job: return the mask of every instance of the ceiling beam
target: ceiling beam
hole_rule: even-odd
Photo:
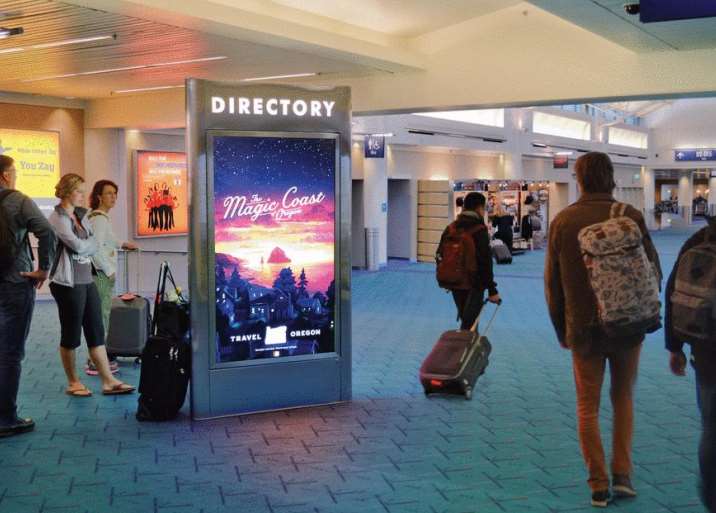
[[[359,28],[325,18],[298,11],[292,13],[291,19],[301,19],[301,24],[285,17],[279,18],[262,8],[261,3],[245,1],[239,3],[241,8],[234,7],[206,0],[177,1],[159,0],[64,0],[69,4],[185,28],[201,32],[278,48],[308,53],[341,61],[347,61],[391,73],[422,70],[425,65],[423,55],[409,47],[406,40]]]

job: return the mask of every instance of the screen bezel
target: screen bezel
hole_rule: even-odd
[[[215,244],[214,201],[215,197],[214,182],[214,138],[219,137],[236,137],[310,139],[334,139],[334,147],[334,283],[335,296],[334,305],[333,351],[311,355],[304,355],[254,359],[228,362],[218,362],[216,352],[216,287],[215,272],[209,272],[207,277],[208,289],[207,299],[212,312],[209,316],[209,330],[211,334],[210,369],[217,369],[261,365],[271,365],[324,358],[337,358],[341,353],[340,341],[341,325],[341,309],[340,292],[341,288],[340,257],[341,242],[339,233],[340,191],[340,137],[338,133],[324,132],[255,131],[210,129],[206,131],[206,152],[207,174],[206,178],[207,196],[210,200],[206,204],[208,247],[208,260],[214,269],[216,259]]]

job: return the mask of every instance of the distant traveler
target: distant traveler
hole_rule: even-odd
[[[633,207],[616,202],[612,195],[615,187],[613,165],[605,153],[591,152],[580,157],[574,166],[581,195],[578,201],[558,214],[551,225],[545,269],[545,292],[551,318],[560,344],[572,351],[573,365],[577,396],[578,429],[581,448],[589,474],[588,482],[592,492],[591,504],[596,507],[606,507],[612,497],[609,488],[610,483],[599,429],[598,416],[605,365],[608,360],[611,378],[610,396],[614,411],[613,423],[612,490],[617,497],[633,497],[637,495],[631,483],[631,451],[633,427],[633,389],[636,379],[640,350],[645,333],[654,331],[660,327],[659,285],[661,278],[659,260],[641,214]]]
[[[21,362],[24,357],[26,340],[29,332],[35,301],[35,291],[46,281],[53,257],[56,239],[51,227],[46,218],[32,200],[22,193],[13,189],[16,181],[16,171],[13,158],[0,154],[0,437],[10,436],[34,430],[35,424],[32,419],[18,417],[16,404],[21,371]],[[34,270],[33,256],[27,236],[31,232],[38,240],[38,269]]]
[[[78,379],[75,350],[79,347],[83,331],[90,355],[102,381],[102,394],[109,395],[131,393],[135,388],[118,380],[111,373],[104,343],[104,329],[101,310],[101,300],[93,280],[91,257],[97,252],[97,242],[94,238],[90,224],[86,216],[86,209],[80,207],[84,198],[84,180],[77,174],[69,174],[62,177],[56,188],[55,195],[62,201],[55,208],[49,219],[59,239],[57,254],[52,268],[50,290],[57,304],[61,329],[60,353],[62,362],[68,381],[67,394],[76,397],[88,397],[93,393]]]
[[[684,342],[691,345],[691,360],[696,376],[697,403],[701,412],[703,429],[699,449],[702,499],[710,513],[716,513],[716,226],[716,217],[707,217],[708,225],[697,232],[682,247],[667,284],[666,293],[665,337],[666,347],[671,353],[670,366],[673,373],[678,376],[684,376],[686,372],[686,357],[683,351]]]
[[[108,332],[112,300],[114,293],[118,258],[117,249],[136,250],[137,246],[128,242],[123,243],[118,240],[113,231],[109,215],[110,210],[115,206],[119,187],[113,182],[108,180],[99,180],[93,187],[90,197],[90,205],[92,210],[88,215],[97,245],[97,251],[92,257],[92,262],[96,271],[94,280],[101,302],[101,309],[105,338]],[[89,358],[85,370],[88,375],[98,375],[97,369]],[[110,368],[113,373],[118,372],[118,365],[115,357],[110,354]]]
[[[492,224],[496,229],[494,237],[504,242],[511,254],[513,251],[513,240],[514,234],[513,230],[514,222],[514,217],[506,212],[504,208],[501,204],[498,204],[496,208],[496,212],[492,220]]]
[[[436,255],[437,265],[437,278],[440,286],[451,291],[457,310],[457,316],[461,323],[461,329],[469,330],[482,309],[485,294],[487,290],[489,302],[500,303],[500,298],[493,275],[492,262],[488,231],[484,221],[486,200],[482,193],[470,192],[464,198],[462,211],[456,220],[447,227],[443,233]]]

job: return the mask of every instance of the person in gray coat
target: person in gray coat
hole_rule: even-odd
[[[84,197],[84,179],[76,174],[64,175],[57,185],[55,195],[62,201],[55,208],[49,219],[60,241],[51,273],[50,290],[57,304],[61,328],[60,355],[68,381],[67,394],[76,397],[88,397],[92,393],[79,379],[76,368],[76,350],[79,346],[83,331],[91,359],[97,369],[102,382],[102,394],[107,395],[132,393],[135,388],[117,379],[112,375],[104,342],[104,329],[101,311],[101,301],[93,279],[92,255],[96,253],[98,245],[92,234],[91,225],[85,215],[87,210],[81,207]]]
[[[34,201],[21,192],[15,190],[16,172],[13,158],[0,154],[0,226],[2,230],[0,248],[3,263],[0,267],[0,437],[12,436],[33,430],[35,425],[32,419],[18,417],[16,404],[21,372],[21,362],[24,357],[26,340],[29,332],[34,308],[36,289],[41,287],[47,278],[53,257],[56,238],[50,225]],[[34,259],[27,233],[31,233],[38,239],[38,268],[34,270]]]

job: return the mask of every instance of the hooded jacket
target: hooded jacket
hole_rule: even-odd
[[[76,207],[74,212],[88,236],[87,240],[80,238],[76,227],[66,210],[58,204],[49,218],[49,222],[54,229],[59,241],[54,264],[50,276],[51,282],[68,287],[74,287],[74,269],[71,260],[77,260],[81,263],[91,263],[91,257],[97,252],[97,242],[93,236],[92,227],[86,215],[87,209]]]
[[[486,228],[475,233],[474,238],[477,262],[477,275],[473,282],[478,290],[487,290],[489,295],[492,296],[498,293],[497,286],[494,280],[491,251],[488,230]],[[475,212],[471,211],[463,211],[458,217],[455,222],[458,229],[463,230],[468,230],[476,226],[485,224],[483,218]],[[447,227],[441,237],[440,243],[438,247],[437,253],[441,254],[442,245],[447,232]]]

